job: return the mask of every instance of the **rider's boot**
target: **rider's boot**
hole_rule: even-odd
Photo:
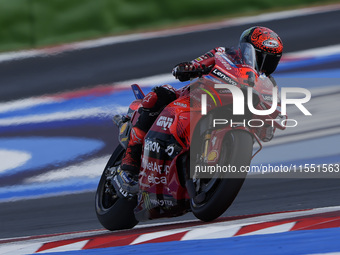
[[[138,177],[139,171],[141,164],[141,157],[142,147],[144,139],[146,133],[138,127],[133,127],[130,134],[130,139],[124,156],[121,164],[117,171],[118,174],[114,177],[114,180],[113,184],[117,191],[118,189],[124,197],[127,197],[138,193],[139,188],[138,185]]]

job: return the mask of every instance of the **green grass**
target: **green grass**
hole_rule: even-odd
[[[249,15],[276,10],[281,10],[320,4],[339,2],[338,0],[237,0],[121,0],[0,0],[0,51],[5,51],[46,46],[112,35],[178,26],[197,23],[214,21],[231,17]]]

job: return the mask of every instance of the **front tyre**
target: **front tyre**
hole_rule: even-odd
[[[190,203],[193,214],[199,219],[203,221],[210,221],[215,219],[225,212],[235,199],[244,182],[247,173],[238,174],[232,178],[227,178],[227,176],[222,176],[225,178],[198,179],[194,183],[196,190],[196,197],[191,199]],[[221,157],[219,163],[222,166],[235,166],[236,169],[240,169],[241,166],[249,166],[252,158],[253,142],[252,136],[250,133],[243,130],[233,130],[235,131],[228,132],[224,138],[221,150]]]
[[[134,227],[138,222],[135,218],[134,213],[134,209],[137,203],[136,199],[133,198],[129,200],[119,197],[111,184],[111,180],[114,175],[112,171],[113,167],[119,166],[124,153],[124,148],[119,144],[116,149],[113,153],[108,162],[104,170],[98,185],[96,194],[95,199],[95,206],[96,212],[98,219],[104,228],[112,231],[113,230],[129,229]]]

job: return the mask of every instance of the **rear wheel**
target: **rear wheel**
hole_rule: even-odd
[[[198,218],[204,221],[210,221],[215,219],[225,212],[232,203],[233,202],[242,186],[246,176],[246,173],[241,173],[229,173],[221,175],[222,174],[217,173],[209,179],[198,178],[193,180],[196,192],[196,196],[190,200],[190,203],[193,214]],[[220,156],[219,165],[222,166],[234,166],[234,169],[240,169],[241,166],[249,166],[251,161],[253,145],[253,140],[250,133],[242,130],[233,130],[235,131],[228,132],[224,138]]]
[[[110,158],[103,172],[97,188],[95,199],[95,207],[97,216],[102,226],[109,230],[116,230],[133,228],[138,222],[135,218],[134,213],[134,209],[137,203],[135,198],[128,199],[120,198],[116,193],[111,183],[111,181],[115,173],[115,167],[119,166],[124,153],[124,149],[120,144],[118,146]]]

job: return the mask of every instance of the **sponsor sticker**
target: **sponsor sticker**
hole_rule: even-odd
[[[143,158],[142,163],[142,167],[147,170],[154,172],[158,172],[156,173],[161,174],[165,173],[167,176],[169,173],[170,167],[169,165],[165,165],[163,171],[163,165],[156,164],[158,163],[156,162],[149,162],[147,159]]]
[[[155,206],[171,206],[175,205],[172,203],[174,202],[170,200],[158,199],[150,199],[151,204]]]
[[[174,152],[174,146],[172,145],[168,145],[165,151],[168,155],[168,156],[172,156]]]
[[[212,71],[213,74],[227,82],[228,84],[236,86],[234,85],[237,85],[237,82],[232,79],[227,75],[216,68]]]
[[[160,146],[158,142],[152,141],[148,139],[146,139],[144,143],[144,150],[152,152],[156,152],[159,153],[160,151]]]
[[[211,151],[208,155],[208,161],[213,161],[217,158],[218,154],[219,153],[215,150]]]
[[[154,184],[167,184],[167,180],[166,176],[154,176],[153,172],[152,174],[148,176],[148,182]]]
[[[266,47],[273,48],[277,48],[279,45],[277,41],[273,40],[264,40],[262,44]]]
[[[174,102],[173,104],[177,106],[178,106],[186,108],[187,106],[188,105],[180,102]]]
[[[165,130],[171,126],[173,122],[173,118],[168,117],[164,116],[160,116],[158,120],[157,121],[156,125],[165,129]]]

